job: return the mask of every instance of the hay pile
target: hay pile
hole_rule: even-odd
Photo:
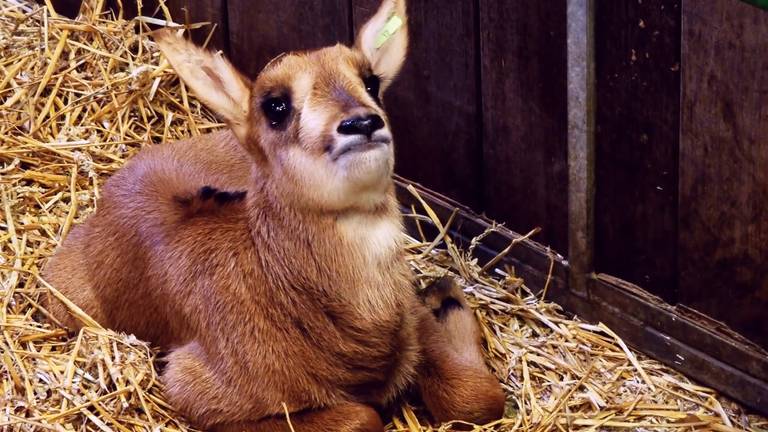
[[[125,21],[103,11],[104,1],[88,1],[77,21],[58,17],[48,8],[12,0],[0,0],[0,302],[0,383],[0,429],[5,430],[189,430],[164,401],[153,363],[156,351],[134,338],[102,329],[96,322],[70,338],[61,328],[41,323],[46,313],[36,301],[42,292],[56,290],[39,277],[41,266],[67,232],[94,210],[101,184],[141,147],[202,133],[223,126],[185,90],[145,35],[147,19]],[[766,427],[768,423],[657,363],[629,350],[608,328],[567,319],[554,304],[538,300],[510,270],[500,277],[486,276],[472,260],[472,251],[459,251],[449,240],[441,250],[433,247],[432,239],[409,239],[410,262],[424,285],[449,269],[461,276],[485,332],[490,362],[509,394],[508,418],[487,429],[528,431],[628,429],[634,430],[697,429],[728,431]],[[394,430],[423,430],[427,427],[420,409],[405,405],[391,423]],[[425,207],[423,221],[442,226]]]

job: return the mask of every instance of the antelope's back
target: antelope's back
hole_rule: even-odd
[[[44,278],[102,325],[133,334],[162,346],[186,339],[191,330],[174,296],[177,269],[169,258],[179,254],[173,249],[186,244],[194,245],[206,239],[180,239],[178,237],[201,232],[183,227],[187,219],[182,200],[196,196],[204,186],[233,191],[244,191],[250,177],[251,161],[228,130],[177,142],[148,147],[141,151],[105,183],[96,211],[83,223],[73,228],[44,268]],[[64,305],[48,296],[44,301],[51,314],[73,330],[82,325],[69,314]],[[199,221],[203,224],[216,224],[216,220],[210,218]],[[213,234],[218,227],[212,226],[207,231]]]

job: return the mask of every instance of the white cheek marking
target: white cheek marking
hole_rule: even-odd
[[[301,100],[305,100],[309,95],[311,91],[313,84],[313,80],[311,74],[305,72],[297,76],[293,84],[293,87],[296,97]]]
[[[300,138],[302,142],[312,142],[324,133],[328,124],[328,114],[320,110],[313,108],[311,97],[312,86],[315,84],[310,73],[304,73],[296,78],[293,86],[296,98],[303,101],[303,106],[301,107]]]
[[[320,137],[325,131],[329,122],[327,113],[313,109],[305,103],[301,113],[300,131],[300,135],[302,142],[312,142],[316,137]]]

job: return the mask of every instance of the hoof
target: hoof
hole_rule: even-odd
[[[442,322],[452,311],[463,310],[468,308],[463,292],[456,279],[451,276],[445,276],[436,280],[426,288],[420,294],[424,303],[432,312],[435,317]]]

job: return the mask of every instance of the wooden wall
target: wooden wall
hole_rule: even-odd
[[[519,232],[526,232],[539,225],[543,230],[537,240],[565,254],[568,247],[568,204],[566,66],[566,1],[481,0],[479,21],[481,90],[482,110],[478,124],[483,134],[474,144],[482,148],[482,163],[481,174],[483,203],[476,209],[484,211],[491,217],[507,223],[509,227]]]
[[[768,173],[768,12],[736,0],[594,0],[596,103],[595,110],[594,269],[638,285],[684,311],[691,308],[726,323],[764,347],[768,347],[768,321],[761,316],[768,308]],[[521,233],[540,225],[544,230],[536,239],[563,254],[568,250],[568,184],[566,48],[566,0],[415,0],[410,2],[411,52],[400,78],[385,97],[396,137],[398,173],[483,212]],[[356,30],[375,9],[380,0],[167,0],[180,21],[213,21],[220,26],[211,44],[226,51],[242,71],[253,77],[270,58],[283,51],[352,41]],[[155,4],[146,0],[143,13],[151,14]]]
[[[596,4],[596,33],[597,109],[595,218],[596,270],[631,281],[683,310],[692,309],[727,324],[764,347],[768,347],[768,320],[761,318],[768,307],[768,187],[768,12],[736,0],[646,0],[642,2],[598,0]]]
[[[620,276],[649,290],[673,304],[677,298],[677,245],[678,161],[681,66],[681,0],[657,0],[631,1],[597,0],[596,5],[596,89],[597,97],[596,128],[595,265],[599,271]]]
[[[679,186],[679,302],[729,324],[763,346],[768,347],[768,249],[768,12],[731,0],[712,0],[705,3],[689,0],[683,3],[683,72]]]

